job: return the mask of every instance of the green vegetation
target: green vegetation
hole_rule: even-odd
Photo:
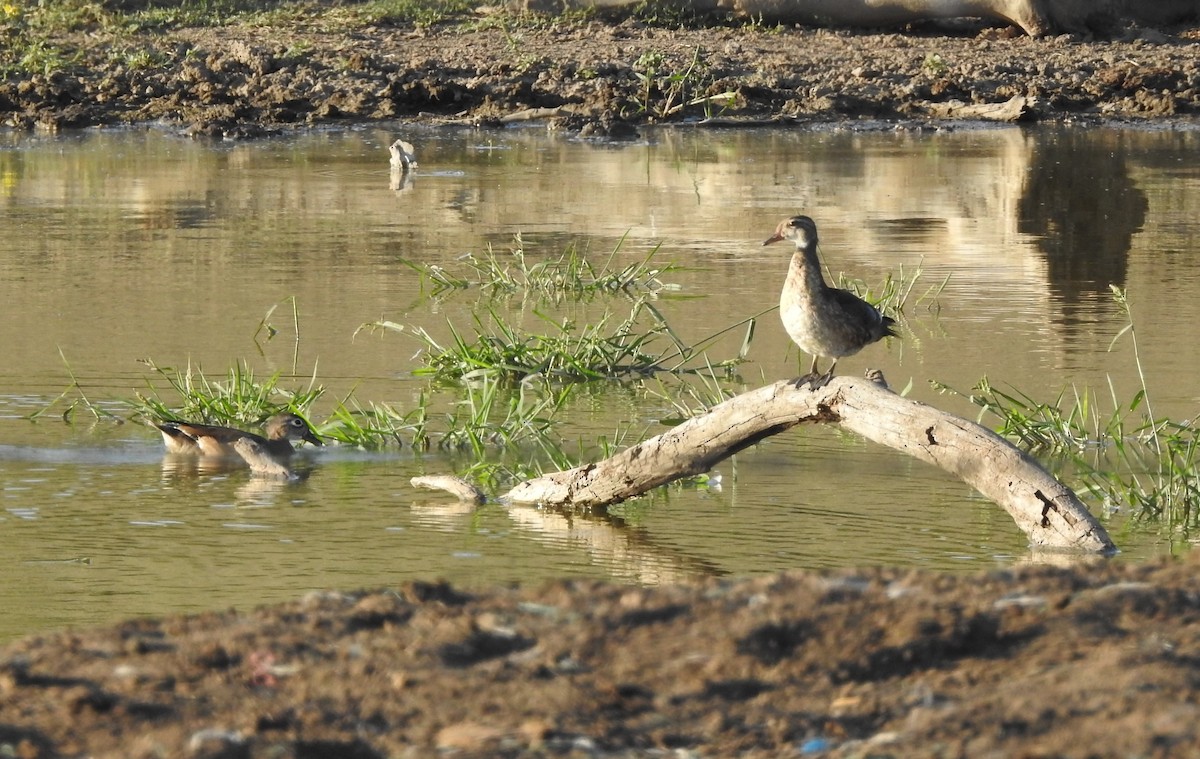
[[[665,3],[654,0],[642,0],[629,8],[627,12],[633,18],[647,25],[669,28],[695,28],[704,24],[725,23],[730,21],[732,13],[699,13],[684,3]]]
[[[399,332],[420,344],[424,365],[413,373],[430,381],[414,403],[363,401],[352,392],[334,402],[332,412],[314,428],[328,441],[369,450],[400,448],[416,451],[437,450],[455,462],[459,473],[493,489],[553,469],[571,468],[584,458],[608,455],[630,431],[618,430],[592,441],[567,442],[562,412],[587,380],[621,380],[627,392],[662,398],[676,410],[659,423],[673,423],[730,396],[731,369],[746,359],[758,314],[694,345],[686,345],[670,327],[653,300],[679,290],[662,279],[678,268],[672,264],[656,264],[657,246],[630,264],[616,264],[621,245],[594,261],[572,246],[560,256],[533,261],[518,235],[512,250],[467,257],[455,271],[409,263],[429,286],[428,297],[444,298],[473,293],[483,306],[470,331],[448,324],[451,337],[444,346],[423,327],[379,322],[364,327]],[[315,373],[294,388],[296,363],[288,380],[279,372],[259,378],[245,362],[216,377],[189,363],[176,369],[146,358],[147,386],[124,405],[140,421],[183,420],[255,428],[267,417],[284,409],[308,416],[326,393]],[[293,298],[271,307],[256,327],[253,339],[262,351],[282,333],[300,343],[300,315]],[[537,310],[551,304],[578,305],[598,298],[627,302],[628,312],[605,307],[603,315],[586,323],[554,318]],[[72,384],[52,406],[66,405],[65,420],[84,408],[97,417],[117,417],[91,401],[72,373]],[[542,334],[521,332],[510,324],[498,306],[514,300],[545,326]],[[732,329],[746,332],[738,354],[717,362],[708,356],[709,345]],[[646,380],[656,374],[664,374],[651,389]]]
[[[423,327],[408,328],[389,322],[377,322],[364,327],[405,332],[414,336],[423,344],[422,357],[426,366],[416,372],[441,382],[469,381],[485,377],[507,384],[543,379],[555,382],[638,378],[661,372],[688,373],[696,371],[685,366],[690,359],[703,355],[703,351],[683,344],[658,310],[643,297],[634,302],[626,318],[613,324],[612,313],[607,313],[593,323],[580,325],[572,321],[563,322],[535,312],[549,330],[545,333],[524,333],[511,326],[493,310],[489,310],[487,322],[476,316],[476,335],[472,338],[465,336],[451,324],[449,341],[438,341]],[[727,370],[744,359],[744,354],[721,362],[717,365]]]
[[[292,2],[276,0],[185,0],[181,2],[73,0],[3,0],[0,4],[0,74],[48,75],[85,64],[85,48],[98,44],[100,50],[139,69],[163,64],[162,55],[152,49],[153,39],[147,38],[139,45],[134,36],[174,29],[234,26],[308,28],[325,31],[342,31],[371,25],[402,24],[425,26],[456,21],[473,22],[474,4],[461,0],[382,0],[334,6],[303,0]]]
[[[349,3],[327,3],[314,0],[43,0],[0,0],[0,74],[46,75],[85,64],[85,49],[95,47],[104,52],[114,46],[136,50],[154,44],[149,37],[143,45],[133,44],[134,36],[186,28],[248,27],[302,29],[334,33],[374,26],[405,25],[424,27],[456,23],[465,29],[501,26],[508,35],[516,57],[527,66],[541,59],[535,55],[520,53],[520,29],[542,29],[549,25],[582,24],[595,15],[590,11],[568,11],[555,15],[496,12],[480,16],[477,4],[462,0],[367,0]],[[732,97],[731,93],[697,94],[712,81],[698,49],[691,64],[673,72],[655,71],[655,87],[662,86],[667,101],[658,107],[666,115],[689,105],[703,105],[708,111]],[[628,10],[628,14],[644,23],[659,26],[694,25],[700,21],[694,14],[665,15],[655,3]],[[149,65],[149,51],[133,58],[134,65]]]
[[[411,23],[417,26],[430,26],[451,21],[464,19],[474,11],[476,4],[462,0],[372,0],[349,11],[352,20],[357,24],[392,24]]]
[[[613,265],[623,239],[598,267],[573,247],[558,257],[530,263],[518,234],[511,250],[503,256],[490,249],[480,257],[466,256],[460,272],[405,262],[420,274],[432,297],[476,289],[491,299],[519,297],[536,305],[604,296],[623,296],[634,300],[627,315],[619,318],[610,310],[586,325],[546,315],[535,307],[532,315],[546,326],[543,332],[529,333],[516,329],[491,305],[475,316],[473,337],[450,323],[448,338],[438,339],[427,328],[380,321],[363,324],[360,330],[400,332],[414,337],[421,345],[425,366],[416,372],[442,383],[477,380],[484,377],[506,384],[544,379],[553,383],[646,377],[660,372],[689,374],[698,370],[688,362],[707,359],[704,347],[685,345],[652,302],[659,294],[677,289],[664,282],[661,276],[679,269],[675,265],[656,266],[652,263],[660,248],[655,247],[643,258],[621,267]],[[745,359],[748,342],[737,356],[718,362],[715,366],[725,372]]]
[[[1112,295],[1128,322],[1110,344],[1110,350],[1128,334],[1141,386],[1129,401],[1122,402],[1110,381],[1105,403],[1093,390],[1073,387],[1060,391],[1053,403],[1041,402],[1020,391],[1000,392],[985,378],[967,395],[935,382],[938,389],[964,396],[983,411],[999,419],[998,432],[1033,451],[1058,458],[1063,465],[1074,469],[1082,484],[1077,491],[1100,501],[1108,510],[1129,509],[1140,518],[1165,520],[1168,524],[1193,528],[1200,526],[1200,416],[1181,422],[1154,415],[1139,352],[1135,326],[1126,291],[1113,286]]]
[[[496,485],[540,471],[539,461],[560,469],[574,465],[555,434],[555,416],[569,397],[569,388],[523,386],[515,393],[505,392],[498,383],[486,379],[457,388],[461,395],[437,409],[431,396],[424,393],[417,405],[404,413],[391,404],[373,403],[361,404],[351,395],[339,401],[328,419],[315,428],[325,440],[368,450],[396,447],[467,454],[470,460],[464,471],[476,480]],[[166,420],[187,420],[253,429],[272,414],[287,410],[306,415],[325,390],[312,378],[302,390],[288,390],[280,385],[281,375],[277,373],[259,381],[246,366],[233,367],[223,379],[211,378],[192,364],[181,370],[143,361],[153,374],[147,381],[148,393],[138,393],[128,404],[135,418],[151,423]],[[81,406],[98,415],[117,418],[89,401],[76,381],[63,396],[75,392],[81,397],[69,406],[64,418]],[[496,451],[505,451],[505,463],[488,461]],[[506,463],[524,453],[528,460],[524,464]]]
[[[62,405],[66,407],[59,413],[65,423],[73,423],[81,409],[91,415],[94,420],[113,419],[120,421],[120,417],[116,414],[106,410],[103,404],[92,401],[60,348],[59,352],[71,381],[68,387],[45,407],[30,415],[30,420],[35,420],[57,409]]]
[[[848,290],[877,307],[884,314],[895,317],[903,313],[907,305],[922,306],[936,312],[940,307],[939,297],[949,281],[949,274],[941,282],[928,286],[917,295],[917,286],[923,283],[923,268],[919,266],[914,270],[907,271],[902,264],[895,275],[888,273],[878,288],[873,289],[862,280],[846,277],[844,273],[837,275],[837,287]]]
[[[260,26],[283,26],[301,23],[331,27],[410,23],[417,25],[429,25],[471,16],[475,5],[464,0],[379,0],[342,4],[332,4],[302,0],[184,0],[180,2],[128,1],[113,3],[90,2],[86,0],[58,0],[54,3],[10,0],[19,7],[26,6],[42,29],[72,30],[100,28],[120,28],[131,30],[148,28],[215,27],[241,23]]]
[[[324,388],[316,384],[315,375],[304,390],[290,391],[279,386],[280,374],[276,373],[261,382],[255,379],[253,371],[244,364],[231,368],[223,381],[210,378],[199,368],[189,364],[182,370],[159,366],[149,359],[144,359],[143,363],[178,396],[180,403],[173,405],[163,401],[154,381],[148,382],[150,395],[137,394],[133,406],[136,415],[153,420],[179,420],[237,426],[256,425],[273,414],[286,410],[304,414],[324,392]]]
[[[711,93],[716,80],[710,70],[710,66],[698,46],[687,64],[681,67],[672,66],[666,57],[657,51],[644,53],[633,63],[634,74],[641,84],[639,100],[633,106],[640,113],[650,113],[659,119],[677,114],[690,107],[701,106],[704,117],[709,118],[722,112],[736,100],[736,93],[731,91]]]
[[[543,317],[550,332],[546,334],[524,334],[508,325],[495,311],[489,311],[489,324],[477,318],[475,340],[465,338],[451,327],[451,342],[443,346],[421,327],[409,331],[425,344],[423,355],[427,366],[417,372],[442,381],[493,377],[502,382],[523,381],[538,376],[560,381],[609,379],[655,373],[661,366],[662,355],[652,349],[652,343],[670,331],[661,318],[645,328],[639,322],[646,301],[639,301],[624,320],[610,327],[610,316],[606,315],[593,324],[560,323],[550,317]]]
[[[660,248],[655,247],[642,259],[620,268],[614,268],[614,260],[625,242],[623,237],[599,267],[594,266],[574,245],[557,258],[530,263],[526,256],[524,241],[519,233],[515,236],[513,247],[504,255],[489,247],[481,256],[469,255],[464,258],[461,273],[452,272],[436,265],[425,265],[407,261],[402,262],[421,275],[423,284],[429,284],[435,297],[450,291],[477,288],[494,297],[518,294],[558,302],[564,299],[606,293],[653,293],[672,288],[659,277],[680,269],[672,264],[656,268],[652,263]]]
[[[571,10],[553,14],[527,13],[496,7],[482,14],[478,5],[464,0],[360,0],[343,4],[315,0],[0,0],[0,76],[48,77],[61,72],[92,74],[115,62],[134,70],[171,69],[189,55],[189,43],[165,44],[163,34],[182,29],[230,29],[249,37],[260,37],[286,45],[285,59],[302,58],[311,47],[305,34],[348,34],[386,26],[411,27],[452,26],[460,30],[502,29],[511,64],[518,70],[556,70],[560,64],[547,60],[526,32],[583,25],[595,17],[596,11]],[[647,53],[628,63],[630,70],[618,85],[628,89],[629,108],[663,119],[685,115],[715,116],[736,105],[737,94],[723,85],[699,46],[679,60],[665,53]],[[649,25],[672,28],[715,22],[683,11],[673,14],[654,2],[609,12]],[[340,62],[319,62],[354,72],[363,67],[361,56],[353,55]],[[595,78],[596,71],[557,71],[561,77]]]
[[[932,77],[940,77],[946,74],[949,68],[939,53],[931,52],[926,54],[922,64],[922,68],[925,73]]]

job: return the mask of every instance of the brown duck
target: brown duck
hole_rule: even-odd
[[[813,357],[810,373],[794,381],[797,387],[807,381],[813,390],[831,381],[838,358],[856,353],[866,346],[888,336],[897,336],[892,328],[896,321],[883,315],[873,306],[849,291],[832,287],[825,282],[817,254],[818,237],[815,222],[809,217],[801,215],[784,220],[778,225],[774,235],[764,241],[763,246],[787,239],[795,243],[795,250],[780,298],[780,316],[786,331],[799,348]],[[819,357],[830,358],[834,361],[823,375],[816,372]]]
[[[229,427],[181,422],[163,422],[156,425],[162,434],[168,453],[198,455],[204,457],[238,458],[242,455],[233,447],[236,440],[247,439],[257,443],[260,449],[275,460],[286,460],[294,451],[291,440],[302,440],[318,445],[324,445],[304,419],[294,413],[281,413],[270,417],[265,424],[266,437]]]
[[[257,437],[244,436],[235,439],[231,446],[250,468],[253,474],[267,477],[294,480],[302,479],[299,475],[287,466],[286,457],[278,457],[270,453]]]

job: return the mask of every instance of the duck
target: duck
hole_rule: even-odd
[[[389,163],[392,169],[397,169],[406,172],[417,166],[417,162],[414,145],[401,139],[397,139],[388,146],[390,157]]]
[[[297,480],[302,478],[285,463],[270,452],[262,439],[257,436],[243,436],[235,439],[231,444],[233,449],[248,465],[253,475],[278,479]]]
[[[251,440],[260,446],[264,453],[277,460],[286,460],[294,451],[292,440],[306,441],[319,446],[324,444],[305,420],[297,414],[286,412],[271,416],[265,423],[265,437],[235,428],[178,421],[165,421],[155,425],[161,433],[168,453],[194,455],[213,458],[226,458],[245,457],[234,446],[235,442],[242,439]]]
[[[795,249],[780,297],[780,317],[786,331],[797,347],[813,357],[809,373],[793,381],[796,388],[807,382],[812,391],[828,384],[841,357],[855,354],[867,346],[884,338],[898,336],[894,330],[895,320],[880,313],[877,308],[849,291],[828,285],[823,276],[817,250],[819,240],[816,223],[809,216],[797,215],[781,221],[772,236],[763,241],[763,246],[786,240],[793,242]],[[821,358],[833,359],[827,371],[818,374],[818,363]]]

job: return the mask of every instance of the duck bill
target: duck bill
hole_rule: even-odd
[[[764,246],[778,242],[783,240],[784,238],[782,235],[777,232],[777,233],[762,242],[763,247]]]
[[[309,429],[307,433],[302,439],[313,444],[317,446],[323,446],[324,444],[322,440],[317,436],[315,432]]]

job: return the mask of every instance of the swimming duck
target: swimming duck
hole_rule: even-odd
[[[156,424],[162,435],[167,452],[177,454],[193,454],[205,457],[236,457],[240,456],[233,444],[240,439],[248,439],[258,443],[267,454],[276,459],[286,459],[294,452],[292,440],[305,441],[318,445],[324,444],[304,419],[293,413],[280,413],[269,418],[264,425],[266,437],[234,428],[212,425],[170,421]]]

